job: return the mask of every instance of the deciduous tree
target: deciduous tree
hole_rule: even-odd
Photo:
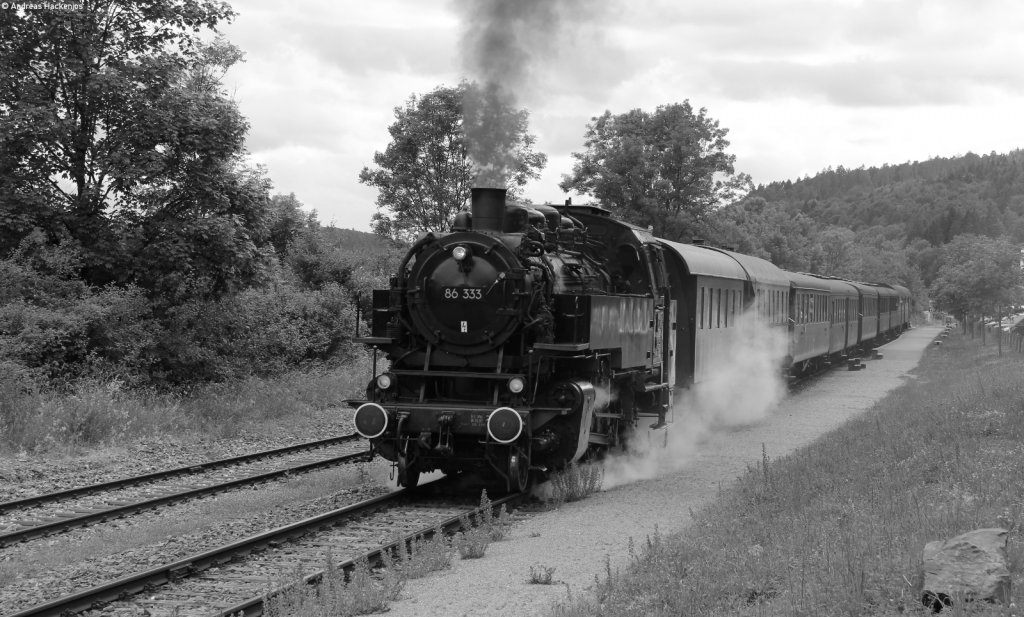
[[[953,313],[966,323],[968,315],[993,315],[1007,305],[1020,302],[1024,280],[1020,264],[1021,254],[1018,246],[1004,238],[995,239],[971,234],[962,234],[954,238],[943,250],[943,261],[932,287],[932,295],[937,308]]]
[[[718,205],[734,198],[750,187],[749,175],[734,173],[735,156],[726,152],[728,132],[702,108],[695,113],[688,100],[681,103],[660,106],[652,113],[639,109],[616,115],[608,111],[592,120],[585,133],[586,151],[572,154],[576,161],[571,175],[564,176],[560,185],[563,190],[591,195],[618,215],[641,226],[653,226],[655,234],[670,239],[684,239],[702,226],[709,213]]]
[[[405,105],[394,109],[396,121],[388,128],[392,140],[383,152],[375,152],[374,159],[375,168],[364,167],[359,174],[360,182],[378,188],[377,206],[380,211],[374,215],[372,224],[376,234],[395,239],[410,239],[421,232],[446,230],[457,212],[463,207],[483,166],[492,167],[497,160],[508,167],[503,180],[513,196],[529,179],[538,177],[546,162],[546,155],[534,152],[535,137],[528,133],[528,111],[515,109],[494,99],[495,92],[463,81],[456,87],[441,86],[425,95],[412,95]],[[501,155],[472,158],[465,131],[467,100],[474,118],[487,121],[489,126],[501,134],[492,136],[505,145]]]
[[[269,184],[262,173],[248,168],[242,160],[247,123],[220,84],[223,72],[242,57],[238,49],[222,40],[204,44],[201,34],[234,16],[228,3],[217,0],[83,0],[79,8],[49,7],[2,11],[0,20],[0,136],[0,252],[7,252],[35,227],[44,231],[52,244],[71,241],[82,249],[84,279],[91,284],[138,283],[155,295],[193,293],[215,296],[260,280],[268,256],[266,223]]]

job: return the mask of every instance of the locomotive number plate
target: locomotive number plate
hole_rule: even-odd
[[[447,300],[453,300],[476,301],[483,300],[483,289],[478,287],[444,287],[442,290],[442,297]]]

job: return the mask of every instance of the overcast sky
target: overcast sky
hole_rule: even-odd
[[[571,152],[581,150],[586,122],[607,110],[617,113],[687,100],[727,127],[737,170],[751,174],[755,183],[798,178],[841,165],[852,168],[974,153],[1006,152],[1024,145],[1024,2],[1016,0],[724,0],[697,2],[684,0],[563,0],[564,19],[546,25],[559,33],[534,43],[518,105],[529,109],[538,150],[550,157],[542,178],[526,186],[526,196],[538,203],[565,199],[557,184],[572,166]],[[460,15],[476,0],[304,0],[294,3],[266,0],[230,0],[239,16],[221,31],[246,53],[246,62],[231,70],[226,82],[251,125],[248,145],[253,161],[265,165],[278,193],[293,193],[326,224],[368,231],[377,191],[358,182],[359,171],[387,146],[395,107],[440,85],[455,85],[466,75],[459,42],[466,26]]]

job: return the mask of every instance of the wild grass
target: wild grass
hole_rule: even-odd
[[[555,567],[549,567],[542,564],[530,565],[530,574],[528,580],[530,584],[546,585],[550,585],[556,582],[554,578]]]
[[[552,474],[550,478],[552,489],[550,501],[554,507],[567,502],[571,502],[580,500],[595,492],[600,490],[603,480],[604,469],[600,464],[589,463],[579,464],[573,462],[565,469]]]
[[[1024,515],[1024,357],[1009,353],[998,359],[995,349],[955,334],[941,346],[931,346],[914,378],[866,413],[792,456],[773,458],[763,449],[761,462],[711,504],[695,514],[692,526],[681,534],[666,536],[656,533],[634,551],[626,572],[613,572],[610,564],[591,596],[580,596],[551,610],[557,617],[667,615],[725,616],[730,615],[863,616],[930,613],[921,605],[921,556],[924,543],[983,527],[1003,527],[1010,531],[1008,550],[1011,574],[1018,589],[1024,557]],[[953,606],[952,615],[1018,615],[1016,607],[982,604]]]
[[[496,516],[491,503],[485,489],[481,495],[479,511],[474,524],[469,515],[460,516],[461,530],[453,536],[452,543],[462,559],[476,559],[484,556],[490,543],[504,539],[511,524],[511,516],[503,505]]]
[[[387,566],[373,571],[366,560],[360,560],[348,575],[337,566],[329,552],[325,557],[323,573],[316,585],[303,584],[305,577],[301,571],[297,571],[293,577],[296,584],[286,591],[267,598],[264,604],[264,615],[271,617],[348,617],[382,612],[387,610],[391,602],[397,598],[403,586],[402,581],[395,569]]]
[[[450,568],[454,557],[455,550],[451,539],[446,536],[441,529],[436,529],[429,539],[421,537],[415,539],[407,546],[406,550],[401,551],[396,561],[401,578],[405,580],[420,578],[432,572]]]
[[[484,557],[487,549],[491,542],[490,536],[488,531],[481,527],[473,527],[466,521],[463,527],[463,531],[457,533],[453,539],[453,544],[462,559],[476,559]]]
[[[271,423],[287,418],[291,421],[315,410],[340,405],[343,400],[361,393],[370,374],[368,357],[360,356],[349,365],[329,371],[298,372],[275,378],[250,378],[238,381],[200,386],[184,392],[171,393],[127,388],[117,379],[80,381],[68,392],[42,392],[22,376],[0,372],[0,452],[70,453],[127,440],[170,434],[177,436],[231,437],[253,428],[254,423]]]

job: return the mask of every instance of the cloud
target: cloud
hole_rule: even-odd
[[[527,196],[539,201],[562,198],[557,182],[572,166],[571,152],[582,150],[584,128],[592,116],[689,100],[727,128],[739,171],[751,172],[756,182],[794,178],[840,164],[849,167],[1022,147],[1015,127],[1024,95],[1024,6],[1017,0],[724,0],[700,4],[655,0],[621,3],[572,0],[575,11],[562,14],[558,34],[535,55],[528,83],[517,94],[520,105],[529,108],[538,150],[549,155],[548,169],[526,189]],[[297,6],[262,0],[232,0],[239,17],[224,29],[227,38],[242,48],[249,61],[229,74],[229,83],[251,125],[249,147],[255,159],[265,162],[278,190],[289,191],[338,225],[368,229],[376,192],[358,183],[358,171],[387,146],[394,109],[411,95],[458,82],[463,72],[459,57],[460,17],[451,2],[410,2],[403,0],[335,3],[328,0],[308,0]]]

